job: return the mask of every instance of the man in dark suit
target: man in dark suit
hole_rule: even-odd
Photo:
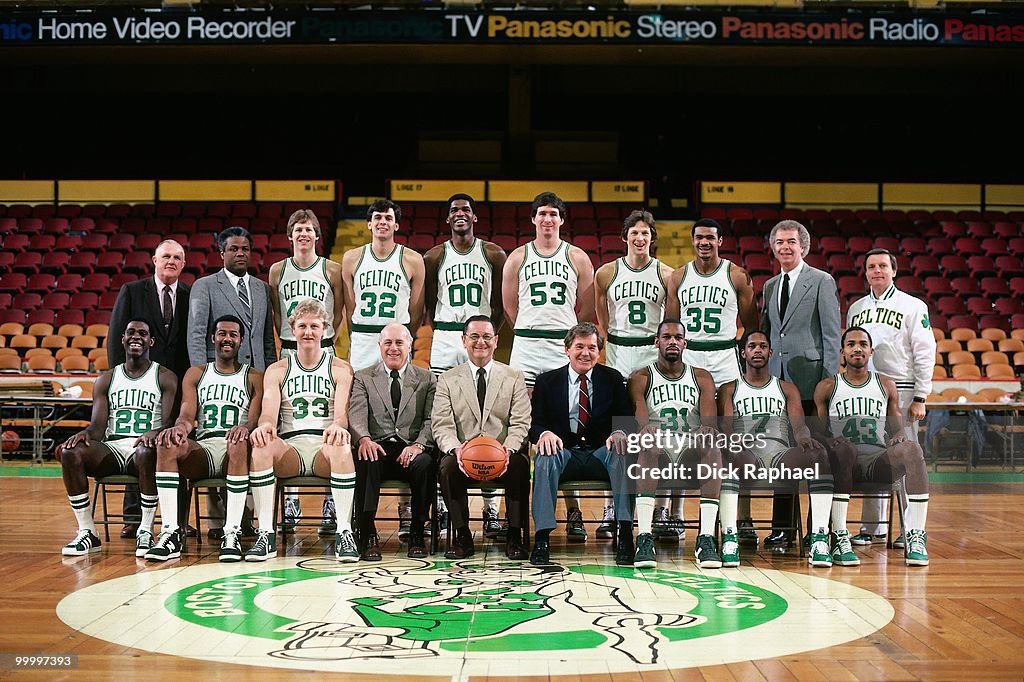
[[[431,498],[436,495],[437,468],[432,453],[431,414],[437,380],[430,371],[409,363],[413,340],[405,325],[394,323],[385,327],[379,335],[381,362],[355,373],[348,409],[349,429],[353,444],[357,445],[356,470],[356,487],[362,501],[360,511],[360,550],[362,560],[379,561],[381,556],[375,522],[382,479],[404,480],[410,484],[412,521],[408,543],[408,558],[422,558],[427,556],[424,540],[424,522],[428,518]]]
[[[252,242],[251,234],[244,227],[228,227],[217,236],[224,268],[214,274],[200,278],[191,287],[188,316],[188,353],[191,366],[203,365],[215,359],[215,351],[211,340],[216,320],[224,315],[234,315],[245,322],[245,333],[238,354],[238,362],[249,365],[261,372],[277,360],[269,285],[249,274]]]
[[[174,240],[165,240],[157,246],[153,259],[155,276],[126,284],[120,290],[114,306],[108,331],[108,338],[117,339],[122,337],[129,322],[134,319],[147,321],[154,343],[150,351],[150,360],[171,370],[178,378],[179,388],[189,365],[186,340],[190,287],[179,280],[185,264],[185,249]],[[139,495],[130,488],[124,499],[124,513],[126,517],[142,519]],[[107,344],[109,367],[125,363],[124,347],[119,343]],[[126,523],[121,532],[121,537],[134,537],[138,528],[138,524]],[[174,403],[175,415],[180,402],[180,387]]]
[[[840,352],[840,311],[836,284],[832,276],[807,264],[804,260],[810,248],[810,233],[801,223],[785,219],[772,228],[769,241],[783,272],[765,282],[761,328],[768,334],[773,352],[769,360],[769,373],[797,386],[806,415],[814,415],[814,391],[819,381],[838,373]],[[773,510],[773,526],[792,525],[792,496],[775,494]],[[790,539],[785,532],[778,531],[766,538],[765,545],[784,549]]]
[[[633,561],[632,520],[632,499],[627,490],[626,469],[626,433],[612,419],[633,417],[633,405],[626,390],[622,375],[612,368],[596,364],[604,342],[596,326],[585,321],[570,329],[564,341],[568,365],[538,375],[532,398],[532,421],[529,439],[537,445],[532,510],[536,530],[535,543],[529,562],[536,565],[550,565],[549,534],[555,526],[554,508],[559,483],[563,481],[590,480],[609,480],[612,486],[616,517],[619,526],[616,562],[621,565],[631,565]]]

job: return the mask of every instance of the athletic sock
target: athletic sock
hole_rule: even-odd
[[[152,528],[156,513],[159,499],[158,495],[151,495],[144,493],[140,493],[142,515],[139,531],[145,530],[152,532]],[[175,499],[173,516],[168,516],[168,511],[163,515],[164,529],[171,529],[166,524],[168,520],[173,521],[175,529],[177,526],[177,485],[173,492]]]
[[[351,521],[354,496],[356,473],[336,473],[332,472],[330,477],[331,485],[331,492],[335,503],[338,527],[338,532],[346,530],[351,531]]]
[[[833,494],[831,508],[831,520],[833,531],[837,532],[847,530],[847,520],[850,495],[846,494]]]
[[[162,520],[162,531],[170,532],[178,528],[178,491],[180,475],[177,471],[172,472],[156,471],[156,484]],[[145,505],[143,505],[143,518],[142,529],[150,529],[146,522]],[[151,525],[153,517],[148,517]]]
[[[77,520],[79,530],[89,530],[94,534],[98,536],[97,528],[92,517],[92,512],[90,504],[89,493],[86,492],[79,495],[68,495],[68,499]]]
[[[635,506],[636,508],[636,517],[638,524],[638,531],[640,534],[652,532],[652,526],[655,501],[654,495],[637,494]]]
[[[829,475],[808,481],[811,511],[811,532],[816,534],[827,533],[831,508],[834,497],[834,478]]]
[[[499,508],[499,494],[497,490],[483,490],[482,494],[484,510],[491,510],[497,517]]]
[[[240,476],[227,475],[227,503],[225,525],[225,531],[239,529],[247,496],[249,481],[248,473]]]
[[[715,523],[717,519],[720,503],[718,499],[700,497],[699,515],[700,535],[714,535],[715,529]],[[735,517],[732,522],[735,523]]]
[[[908,503],[906,525],[908,530],[925,530],[929,493],[908,495]]]
[[[738,481],[732,480],[723,480],[720,495],[720,505],[719,512],[721,520],[721,526],[723,534],[728,533],[735,534],[737,526],[738,503],[739,495],[739,488]],[[703,522],[702,524],[702,535],[703,533]]]
[[[261,531],[274,532],[273,521],[273,509],[276,478],[272,468],[261,471],[251,471],[249,477],[250,488],[253,495],[254,505],[254,511]]]

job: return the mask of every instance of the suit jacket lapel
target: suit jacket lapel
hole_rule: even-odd
[[[150,304],[151,308],[155,313],[154,320],[156,328],[151,331],[153,335],[159,337],[165,344],[168,337],[168,333],[164,328],[162,314],[163,309],[162,300],[162,294],[158,291],[154,278],[150,277],[145,280],[145,285],[146,296],[150,298]]]
[[[799,306],[801,301],[807,294],[811,287],[810,274],[806,269],[797,281],[796,285],[790,295],[790,299],[786,311],[786,322],[792,317],[793,313]]]
[[[237,290],[232,287],[228,278],[223,269],[217,273],[217,283],[221,290],[221,294],[231,305],[240,319],[245,320],[246,314],[244,309],[238,296]],[[252,304],[252,295],[250,286],[250,304]],[[251,283],[253,278],[249,278]]]
[[[386,409],[390,416],[393,412],[390,394],[390,377],[385,367],[381,362],[376,365],[371,378],[371,384],[379,396],[381,403]]]
[[[404,411],[409,405],[415,393],[419,380],[416,367],[410,363],[405,370],[405,375],[402,384],[402,393],[398,413],[400,418]]]

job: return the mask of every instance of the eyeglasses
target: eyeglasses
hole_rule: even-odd
[[[496,337],[492,335],[488,335],[472,334],[467,337],[470,341],[474,343],[481,341],[489,343]]]

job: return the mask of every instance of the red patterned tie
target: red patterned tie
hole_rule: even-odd
[[[589,394],[586,375],[584,374],[579,376],[579,404],[578,425],[577,434],[581,435],[584,431],[589,420],[589,411],[590,405],[589,398]]]

